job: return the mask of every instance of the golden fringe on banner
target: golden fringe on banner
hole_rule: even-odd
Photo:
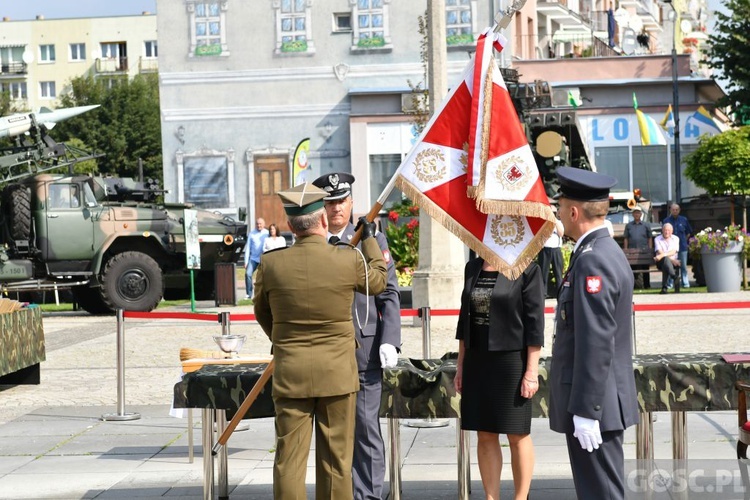
[[[396,179],[396,186],[434,219],[449,231],[455,235],[464,243],[498,271],[509,279],[514,280],[520,277],[523,272],[534,259],[554,230],[554,223],[548,220],[513,265],[510,264],[493,252],[481,241],[451,217],[438,205],[431,200],[420,190],[400,175]]]
[[[476,200],[478,210],[484,197],[486,168],[489,153],[490,125],[491,120],[489,118],[492,112],[492,94],[493,82],[492,71],[488,70],[485,78],[484,87],[483,114],[481,137],[481,142],[480,163],[479,167],[480,173],[479,182],[472,197]],[[494,64],[494,57],[490,57],[490,65]],[[475,164],[474,168],[478,167]],[[480,209],[484,213],[489,213],[483,211]]]

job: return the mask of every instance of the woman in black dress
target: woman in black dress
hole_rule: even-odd
[[[525,500],[529,492],[534,463],[534,450],[530,435],[531,415],[531,399],[538,389],[538,364],[541,347],[544,341],[544,296],[542,272],[536,263],[531,263],[519,278],[511,280],[494,270],[481,257],[467,262],[456,337],[459,341],[459,354],[455,384],[457,391],[461,393],[461,420],[462,430],[477,430],[477,457],[486,499],[499,499],[502,458],[499,435],[506,434],[509,442],[516,500]]]

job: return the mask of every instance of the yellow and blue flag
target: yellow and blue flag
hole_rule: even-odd
[[[667,109],[664,117],[660,124],[662,128],[668,133],[670,137],[674,137],[675,120],[671,104],[670,104]]]
[[[667,145],[666,139],[660,129],[659,126],[655,120],[638,109],[638,105],[636,96],[634,92],[633,97],[633,103],[637,119],[641,139],[641,143],[643,146],[650,145]]]
[[[722,131],[715,121],[713,119],[711,115],[705,107],[701,105],[690,117],[690,121],[697,121],[701,126],[705,126],[713,129],[720,134]]]

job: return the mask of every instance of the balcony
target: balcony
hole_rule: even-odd
[[[559,24],[565,26],[582,26],[586,23],[579,13],[572,10],[568,7],[567,0],[561,0],[557,1],[553,0],[542,0],[537,3],[537,13],[541,14]]]
[[[643,24],[644,28],[650,31],[662,31],[662,24],[660,18],[660,12],[658,4],[651,0],[620,0],[620,7],[628,10],[635,13],[635,15],[639,17]]]
[[[26,75],[28,71],[27,68],[27,64],[22,62],[8,62],[10,63],[3,62],[0,66],[0,78],[7,78],[9,77],[16,78],[20,75]]]
[[[154,58],[140,57],[139,60],[139,73],[153,73],[158,71],[158,59]]]
[[[118,58],[100,58],[96,59],[96,72],[110,74],[128,72],[128,57],[120,57]]]

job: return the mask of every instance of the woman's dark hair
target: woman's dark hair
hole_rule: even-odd
[[[278,228],[276,224],[275,223],[271,223],[269,226],[268,231],[269,229],[269,236],[280,236]],[[275,231],[275,234],[271,235],[271,231],[272,227]]]

